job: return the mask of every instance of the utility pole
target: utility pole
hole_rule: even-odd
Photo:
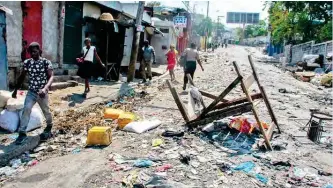
[[[218,27],[220,23],[220,18],[224,18],[225,16],[219,16],[217,17],[217,27],[216,27],[216,30],[218,30]],[[222,41],[222,36],[220,36]],[[222,31],[219,33],[222,34]],[[216,31],[217,32],[217,31]]]
[[[138,8],[137,12],[135,25],[133,29],[133,37],[132,50],[130,60],[129,68],[127,77],[127,81],[128,83],[133,81],[135,74],[135,65],[137,61],[137,59],[139,48],[139,44],[141,31],[138,31],[137,27],[142,25],[141,24],[143,16],[145,2],[143,1],[139,1]]]
[[[206,28],[205,39],[205,53],[207,51],[207,47],[208,33],[208,27]],[[209,1],[207,1],[207,13],[206,17],[208,18],[209,12]]]

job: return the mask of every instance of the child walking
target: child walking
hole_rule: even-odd
[[[178,54],[177,50],[176,50],[174,45],[170,45],[170,49],[167,53],[166,55],[167,57],[167,61],[168,65],[167,68],[167,72],[169,69],[170,78],[171,76],[171,81],[174,81],[175,79],[174,69],[178,61],[177,54],[178,56]]]

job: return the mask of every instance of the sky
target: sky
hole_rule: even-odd
[[[256,0],[211,0],[209,4],[209,17],[210,17],[215,21],[216,21],[218,16],[225,16],[224,18],[220,18],[222,24],[223,23],[224,24],[229,28],[243,27],[239,24],[226,24],[226,13],[229,12],[244,12],[259,13],[260,15],[260,20],[265,20],[268,16],[267,10],[263,11],[264,5],[263,7],[264,1]],[[194,10],[193,9],[194,4],[195,6],[195,12],[198,13],[206,15],[207,11],[207,1],[190,1],[190,9]],[[185,8],[184,3],[183,5],[182,1],[165,0],[161,1],[162,5]]]

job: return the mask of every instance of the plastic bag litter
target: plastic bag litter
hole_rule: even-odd
[[[126,125],[123,129],[123,130],[131,132],[139,133],[139,134],[155,128],[159,126],[162,122],[159,120],[154,120],[148,121],[150,120],[143,120],[145,121],[137,122],[132,122]]]
[[[321,81],[322,77],[323,76],[317,75],[311,79],[310,82],[311,83],[314,85],[319,86],[321,85]]]
[[[43,123],[44,119],[44,117],[40,109],[36,107],[34,107],[34,109],[33,107],[30,115],[30,119],[26,130],[28,132],[36,129],[41,127]],[[20,120],[22,117],[23,111],[22,109],[19,113]]]
[[[3,110],[0,114],[0,127],[10,132],[15,132],[17,129],[19,125],[19,116],[18,112],[14,112],[6,110]]]
[[[118,93],[118,96],[121,98],[125,96],[129,97],[133,97],[135,96],[135,92],[133,88],[134,87],[132,87],[127,83],[122,83]]]
[[[139,159],[135,161],[133,165],[135,167],[144,168],[145,167],[149,167],[153,165],[153,161],[149,160],[141,160]]]
[[[324,86],[331,87],[332,85],[332,79],[333,75],[331,71],[330,73],[323,75],[320,82],[322,83],[320,84]]]
[[[11,97],[11,93],[8,91],[0,90],[0,108],[4,108],[7,104],[7,102]]]

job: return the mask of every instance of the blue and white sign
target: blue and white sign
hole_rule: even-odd
[[[184,16],[178,16],[174,17],[174,25],[177,27],[186,27],[187,25],[187,18]]]

